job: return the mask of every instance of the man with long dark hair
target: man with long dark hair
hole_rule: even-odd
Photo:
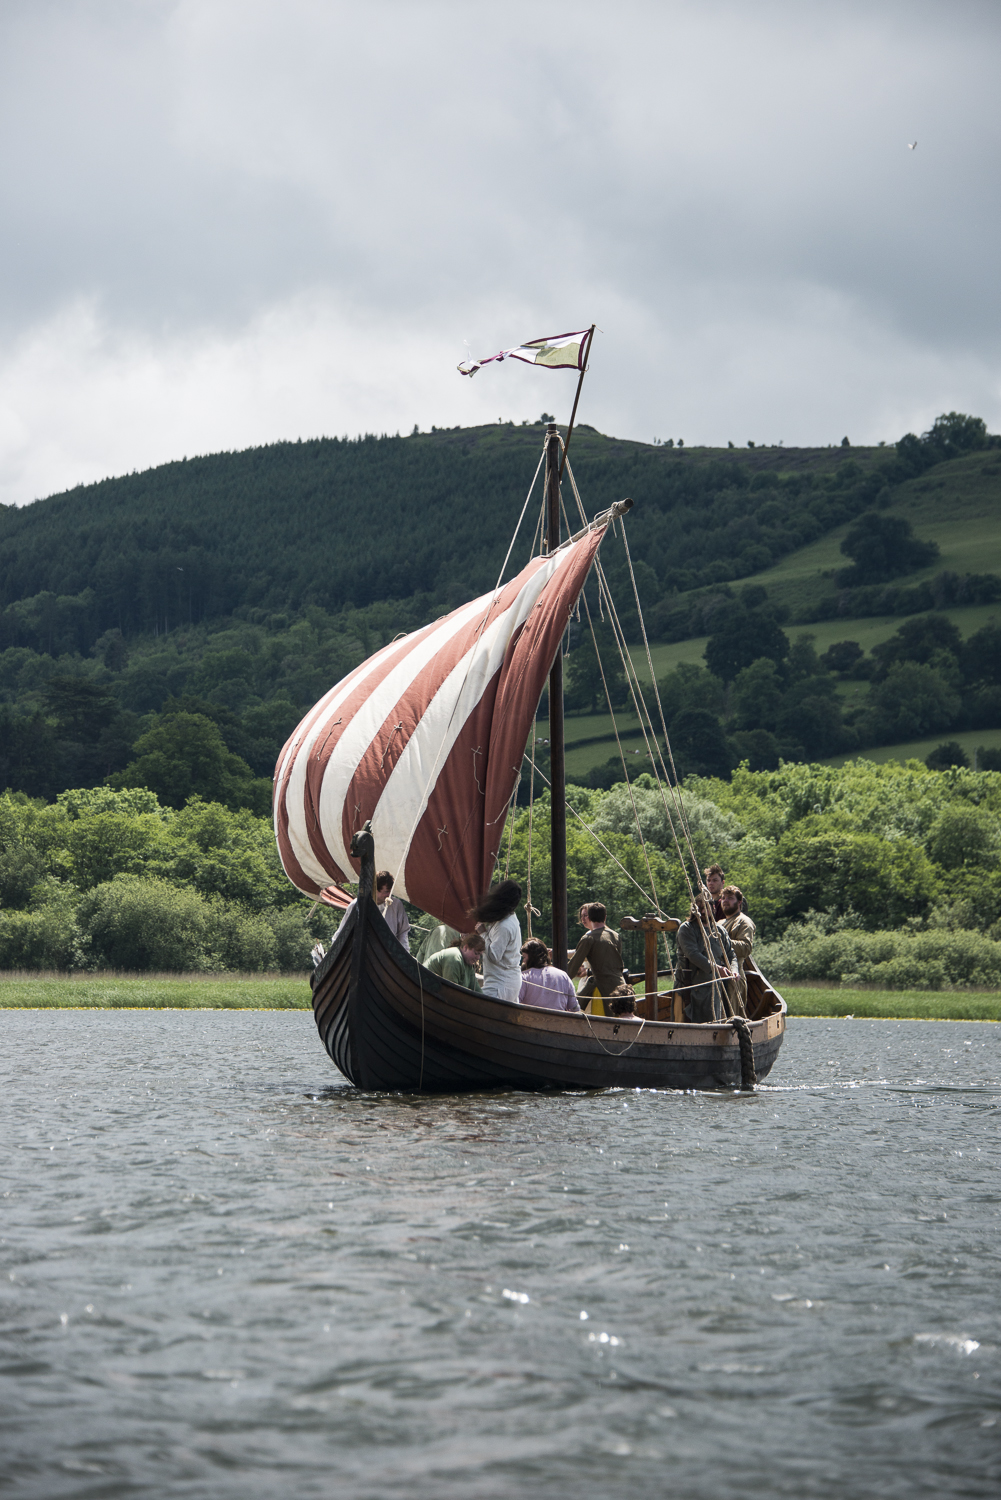
[[[516,881],[507,879],[492,887],[481,899],[470,915],[476,918],[477,930],[483,935],[485,946],[483,961],[483,995],[518,1002],[521,987],[520,952],[522,937],[519,922],[514,913],[521,899],[521,887]]]

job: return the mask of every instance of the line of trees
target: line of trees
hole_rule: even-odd
[[[839,769],[801,763],[770,772],[737,771],[731,779],[691,777],[681,792],[699,866],[717,859],[744,891],[762,943],[781,944],[782,961],[801,973],[806,951],[858,978],[858,934],[903,933],[892,944],[865,941],[868,967],[895,962],[898,982],[936,987],[944,983],[1001,983],[1001,773],[853,762]],[[291,888],[280,869],[269,819],[194,798],[172,810],[146,789],[65,791],[49,806],[10,792],[0,798],[0,969],[305,970],[314,938],[329,936],[336,919],[325,907],[310,915],[310,903]],[[569,787],[568,886],[571,912],[588,898],[605,901],[613,924],[646,908],[651,894],[669,911],[685,912],[689,891],[674,843],[671,807],[650,776],[639,776],[630,790]],[[504,841],[501,864],[529,890],[543,936],[550,931],[549,801],[544,794],[531,816],[519,809]],[[924,948],[901,951],[907,934],[921,935]],[[890,983],[893,973],[881,969],[874,982]]]
[[[53,655],[106,651],[113,636],[161,635],[239,613],[273,629],[315,604],[330,613],[424,595],[417,610],[430,616],[490,587],[542,443],[540,427],[504,425],[392,437],[288,443],[195,459],[83,487],[22,508],[0,507],[0,648],[23,647]],[[672,450],[606,438],[584,425],[577,429],[574,466],[595,512],[630,491],[642,501],[630,523],[640,592],[655,637],[672,639],[690,591],[745,578],[840,524],[885,503],[893,487],[930,466],[994,443],[981,419],[951,412],[920,438],[909,434],[887,450]],[[461,575],[443,540],[463,536]]]
[[[154,793],[145,789],[91,788],[62,792],[51,806],[11,793],[0,798],[0,969],[113,969],[161,971],[260,970],[306,970],[312,941],[330,928],[322,915],[310,924],[308,904],[288,883],[278,861],[270,820],[193,797],[179,810],[162,805]]]

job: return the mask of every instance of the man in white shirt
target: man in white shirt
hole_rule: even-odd
[[[377,871],[376,882],[376,898],[379,910],[393,934],[405,949],[409,953],[409,920],[404,903],[398,899],[391,897],[395,877],[387,870]],[[357,897],[344,910],[344,918],[357,905]]]

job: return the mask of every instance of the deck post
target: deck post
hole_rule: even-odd
[[[552,951],[554,966],[565,970],[567,965],[568,929],[567,897],[565,754],[563,698],[562,637],[549,678],[549,697],[551,812]],[[547,552],[554,552],[560,546],[560,480],[561,458],[559,434],[555,422],[547,425],[546,464],[547,524]]]
[[[653,999],[654,1019],[659,1019],[657,1012],[658,979],[657,960],[658,930],[648,924],[644,930],[645,984],[645,998]]]
[[[662,1020],[658,981],[657,954],[658,934],[669,932],[676,932],[681,924],[678,919],[671,917],[660,917],[655,913],[650,913],[641,918],[626,915],[620,919],[620,927],[626,931],[642,931],[644,935],[645,989],[643,1000],[638,1003],[637,1012],[653,1020]],[[681,997],[674,997],[662,1007],[671,1013],[662,1019],[681,1019],[675,1008],[675,1001]],[[639,1007],[645,1004],[648,1009],[640,1011]]]

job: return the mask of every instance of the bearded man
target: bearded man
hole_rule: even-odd
[[[734,985],[737,1013],[746,1016],[747,981],[744,966],[745,960],[750,957],[756,932],[755,923],[742,911],[743,897],[738,887],[732,884],[724,887],[721,893],[722,919],[720,926],[728,933],[737,964],[738,971]]]

